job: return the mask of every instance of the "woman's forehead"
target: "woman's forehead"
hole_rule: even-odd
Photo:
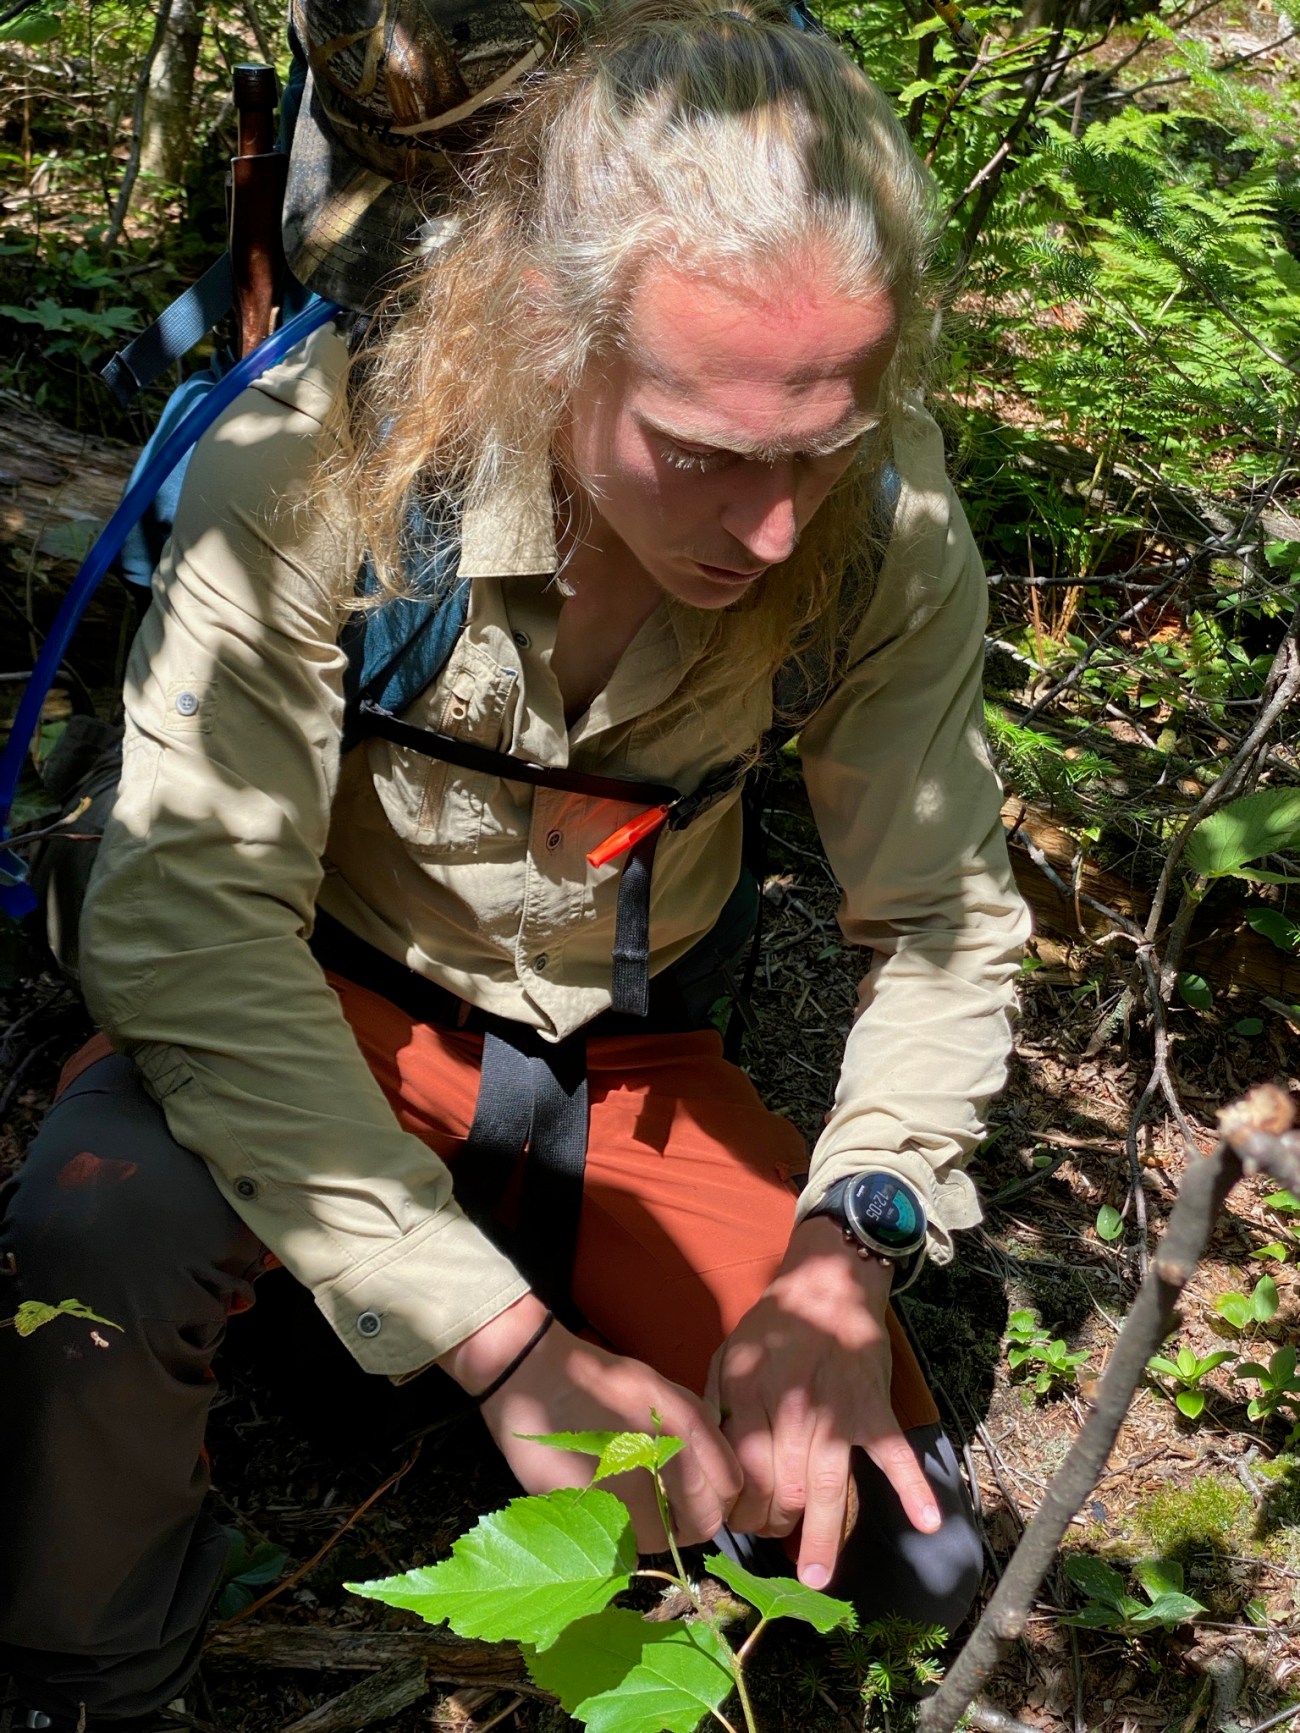
[[[690,397],[703,379],[761,378],[798,389],[835,376],[850,376],[871,365],[884,349],[892,352],[896,328],[894,304],[886,291],[860,298],[827,293],[812,279],[772,282],[765,293],[655,265],[642,276],[630,300],[623,348],[637,374],[671,392]]]

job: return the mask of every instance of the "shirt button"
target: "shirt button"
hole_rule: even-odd
[[[563,840],[563,833],[557,829],[553,829],[547,834],[546,841],[546,846],[548,850],[553,851],[557,849],[561,844]]]
[[[467,705],[464,700],[457,698],[449,705],[449,714],[453,720],[460,720],[464,718],[467,712]]]
[[[543,952],[537,955],[533,961],[533,967],[534,971],[540,973],[545,971],[550,961],[548,953]]]
[[[521,649],[528,649],[531,644],[531,640],[528,634],[523,631],[517,630],[512,633],[514,643]]]
[[[372,1338],[378,1335],[382,1328],[382,1321],[379,1315],[372,1311],[366,1311],[359,1315],[357,1322],[357,1327],[359,1334],[366,1338]]]
[[[238,1197],[245,1200],[251,1200],[257,1197],[258,1189],[256,1182],[246,1177],[241,1177],[235,1180],[233,1189]]]
[[[176,696],[175,703],[175,711],[182,716],[187,717],[195,715],[199,709],[199,700],[197,694],[191,691],[183,691]]]

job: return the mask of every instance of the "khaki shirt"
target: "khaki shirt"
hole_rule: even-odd
[[[339,760],[345,656],[338,646],[340,577],[355,571],[359,552],[303,496],[344,359],[344,344],[327,327],[243,394],[198,447],[128,671],[123,782],[84,916],[82,951],[87,1003],[119,1047],[135,1056],[176,1138],[205,1157],[230,1204],[305,1284],[363,1367],[392,1375],[416,1371],[499,1313],[526,1291],[522,1277],[455,1204],[447,1168],[395,1120],[306,944],[318,905],[379,949],[476,1005],[560,1039],[608,1006],[619,861],[593,871],[584,856],[629,816],[627,807],[470,774],[372,739]],[[1003,1082],[1013,981],[1027,927],[999,825],[999,793],[982,735],[980,677],[986,594],[980,559],[946,478],[938,430],[916,410],[896,457],[903,481],[896,528],[842,684],[803,731],[800,748],[812,809],[843,896],[841,923],[848,940],[875,953],[848,1042],[834,1110],[814,1153],[804,1213],[836,1179],[871,1164],[904,1176],[925,1196],[932,1257],[950,1259],[953,1232],[979,1220],[978,1200],[961,1164],[981,1135],[979,1107]],[[405,712],[409,721],[547,764],[672,783],[685,792],[755,742],[772,719],[769,691],[734,692],[716,712],[661,726],[650,719],[701,651],[702,616],[667,599],[640,630],[603,692],[570,730],[549,664],[559,611],[548,487],[521,486],[519,494],[464,520],[461,572],[472,579],[468,623],[441,677]],[[652,973],[672,962],[711,927],[739,872],[740,791],[658,846],[651,913]]]

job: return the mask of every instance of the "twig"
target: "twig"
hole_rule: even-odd
[[[918,1722],[922,1733],[952,1733],[963,1710],[992,1674],[1003,1643],[1024,1631],[1032,1599],[1053,1561],[1067,1526],[1099,1480],[1151,1354],[1157,1351],[1173,1322],[1176,1305],[1208,1243],[1224,1202],[1241,1174],[1259,1167],[1287,1185],[1300,1184],[1300,1136],[1290,1130],[1293,1108],[1285,1092],[1264,1085],[1220,1115],[1221,1139],[1213,1155],[1189,1168],[1183,1177],[1163,1241],[1111,1354],[1096,1394],[1094,1409],[1051,1484],[980,1621],[934,1696],[922,1708]]]
[[[214,1634],[223,1632],[243,1622],[307,1576],[327,1555],[344,1535],[378,1500],[407,1474],[419,1458],[422,1444],[418,1442],[401,1466],[365,1499],[332,1534],[309,1560],[259,1598],[214,1627]]]

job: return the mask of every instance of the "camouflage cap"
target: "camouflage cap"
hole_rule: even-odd
[[[460,179],[456,159],[481,132],[484,118],[519,79],[542,60],[551,43],[555,0],[291,0],[291,20],[308,62],[308,75],[293,140],[282,223],[288,265],[305,285],[340,304],[362,312],[374,309],[389,278],[426,225],[445,212]]]

